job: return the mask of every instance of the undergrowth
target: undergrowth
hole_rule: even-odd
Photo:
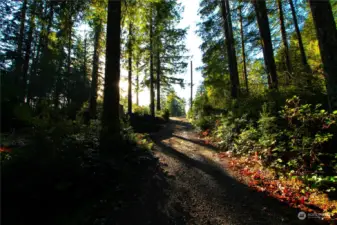
[[[314,189],[320,192],[328,194],[329,198],[336,199],[337,195],[337,153],[335,148],[337,141],[336,131],[337,111],[331,112],[325,111],[319,103],[315,105],[302,103],[299,97],[295,96],[286,100],[284,105],[279,107],[278,113],[275,113],[275,102],[271,104],[267,102],[263,103],[259,115],[253,114],[247,109],[244,114],[240,106],[233,110],[220,114],[200,112],[199,115],[194,117],[193,124],[205,131],[202,134],[210,136],[211,140],[221,149],[231,153],[235,157],[243,157],[254,156],[258,157],[264,168],[274,171],[276,179],[283,177],[290,179],[299,179],[308,189]]]
[[[78,120],[57,119],[47,110],[43,110],[41,114],[28,118],[26,128],[1,135],[1,146],[0,151],[2,170],[2,203],[7,207],[3,207],[3,224],[76,224],[91,220],[92,205],[100,204],[98,200],[104,198],[108,192],[113,203],[115,188],[122,185],[126,188],[134,186],[133,192],[141,181],[135,178],[143,179],[144,174],[142,171],[155,168],[156,161],[149,149],[153,147],[144,134],[135,133],[127,120],[121,120],[122,130],[120,143],[111,143],[110,152],[122,152],[123,160],[111,158],[104,158],[100,155],[99,146],[99,137],[101,125],[99,120],[91,120],[89,124],[84,124],[79,116]],[[149,159],[147,161],[139,160],[145,158]]]

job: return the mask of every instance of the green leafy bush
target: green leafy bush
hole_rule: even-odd
[[[160,117],[162,117],[165,121],[169,121],[170,113],[168,109],[166,107],[164,110],[160,111]]]
[[[236,153],[247,154],[252,153],[258,150],[259,150],[259,145],[258,147],[256,143],[257,143],[260,136],[259,130],[257,129],[252,125],[248,125],[245,129],[244,128],[240,134],[239,134],[235,140]]]
[[[337,111],[330,113],[321,108],[320,104],[314,106],[310,104],[301,104],[299,97],[295,96],[287,100],[279,114],[272,113],[275,109],[275,101],[272,105],[265,103],[262,105],[259,117],[255,119],[247,114],[237,115],[241,113],[231,111],[225,115],[215,116],[206,116],[201,113],[193,122],[197,126],[204,130],[211,128],[212,133],[220,148],[232,151],[234,154],[243,155],[250,154],[257,152],[265,165],[274,168],[277,173],[284,175],[297,176],[301,178],[312,186],[323,188],[325,190],[334,191],[336,184],[335,174],[337,174],[337,153],[335,149],[337,137],[333,135],[337,133],[336,120],[337,122]]]
[[[150,113],[149,108],[144,106],[133,106],[133,110],[134,114],[139,115],[149,115]]]
[[[198,127],[202,130],[204,130],[212,128],[214,125],[214,117],[210,116],[204,116],[199,118],[195,120],[194,120],[193,124],[197,127]]]
[[[238,118],[236,118],[231,112],[224,116],[220,116],[220,120],[217,120],[217,125],[214,134],[217,139],[221,140],[218,144],[220,147],[231,151],[236,151],[234,152],[239,153],[239,149],[235,141],[238,137],[241,131],[245,129],[248,123],[247,116],[248,115],[243,115],[242,117]]]
[[[263,105],[259,120],[257,121],[258,125],[258,130],[260,134],[259,143],[260,144],[262,148],[272,148],[275,146],[276,142],[277,132],[278,128],[276,122],[277,118],[273,116],[268,112],[268,108],[266,103]]]
[[[296,95],[292,98],[287,100],[284,108],[280,113],[281,117],[287,121],[287,129],[282,132],[286,139],[284,143],[288,151],[284,154],[283,158],[288,167],[296,169],[300,171],[325,171],[326,172],[331,171],[336,164],[336,153],[333,148],[332,144],[335,139],[334,134],[336,130],[337,111],[330,113],[321,108],[321,104],[314,107],[310,104],[300,104],[300,100]]]

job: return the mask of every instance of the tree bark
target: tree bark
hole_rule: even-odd
[[[155,113],[154,98],[154,83],[153,58],[153,13],[152,6],[151,4],[150,15],[150,113],[152,117],[155,117]]]
[[[156,106],[157,111],[160,111],[161,109],[160,92],[160,85],[161,75],[160,77],[161,69],[160,53],[159,46],[157,49],[157,65],[156,76],[157,74],[156,80],[157,96],[157,100],[156,104],[157,108]]]
[[[304,48],[302,38],[298,24],[295,7],[293,1],[294,0],[289,0],[289,2],[291,9],[293,20],[295,28],[296,34],[298,41],[299,48],[300,50],[301,60],[304,67],[305,68],[311,70],[307,62],[307,59]]]
[[[190,80],[191,84],[189,85],[191,85],[190,90],[190,110],[192,110],[193,106],[193,62],[191,59],[190,66],[190,71],[191,69],[190,74],[191,72],[190,76],[191,74]]]
[[[95,119],[97,115],[97,98],[98,78],[99,65],[100,51],[100,41],[103,27],[102,26],[102,21],[100,21],[100,22],[95,28],[94,47],[93,62],[92,75],[90,92],[89,107],[89,113],[90,119]]]
[[[102,123],[101,146],[104,150],[112,139],[118,141],[120,136],[119,104],[120,98],[119,92],[120,70],[120,56],[121,50],[120,46],[121,42],[121,1],[108,1],[108,11],[106,45],[106,61],[105,72],[104,95],[103,106]]]
[[[38,55],[36,64],[40,66],[43,62],[44,64],[44,60],[43,60],[48,53],[49,35],[51,30],[54,14],[54,2],[50,0],[49,5],[48,21],[47,24],[46,33],[42,32],[40,34],[39,47],[37,51],[38,51]],[[45,29],[44,28],[44,25],[43,24],[41,30]]]
[[[25,21],[26,14],[27,8],[27,0],[24,0],[23,3],[21,11],[21,17],[19,35],[17,41],[17,48],[15,60],[14,80],[15,84],[19,87],[20,87],[21,75],[23,71],[23,63],[22,50],[24,37]],[[20,100],[20,96],[19,94],[19,98]]]
[[[72,10],[72,6],[71,2],[73,1],[70,1],[70,6],[68,22],[68,44],[67,49],[68,47],[67,64],[67,75],[68,79],[70,78],[71,70],[71,57],[72,39],[72,30],[73,26],[72,15],[73,15]],[[67,92],[66,96],[68,104],[70,102],[70,98],[69,94],[70,90],[71,86],[70,88],[69,82],[67,82],[67,88],[66,92]]]
[[[87,76],[87,39],[85,35],[84,40],[84,57],[83,61],[84,59],[83,66],[83,80],[85,80]]]
[[[43,46],[45,50],[48,50],[49,39],[49,35],[51,30],[54,14],[54,5],[53,1],[50,1],[50,9],[49,16],[48,20],[47,31],[44,42],[44,46]]]
[[[40,47],[40,42],[34,44],[34,48],[32,52],[32,64],[30,68],[29,76],[28,81],[29,79],[29,84],[27,87],[27,103],[29,104],[31,103],[32,95],[33,84],[35,81],[36,77],[37,61],[39,56],[39,52],[38,51]],[[36,32],[35,35],[35,40],[38,40],[40,35]]]
[[[289,73],[287,78],[287,82],[288,84],[291,78],[292,70],[292,68],[291,63],[289,55],[289,49],[288,44],[286,31],[284,21],[283,8],[281,0],[277,0],[278,7],[279,11],[279,19],[281,30],[282,41],[284,46],[284,50],[285,58],[287,69]]]
[[[132,112],[132,54],[133,54],[132,50],[133,42],[132,44],[133,36],[132,32],[133,26],[132,28],[132,23],[130,20],[129,27],[129,36],[128,51],[129,55],[128,56],[128,114],[130,115]]]
[[[276,69],[275,61],[273,51],[273,46],[272,46],[270,30],[268,17],[267,12],[266,4],[265,0],[252,0],[252,3],[255,9],[257,20],[258,25],[261,38],[264,58],[266,68],[268,77],[268,81],[269,89],[277,89],[278,87],[278,79]]]
[[[229,68],[231,84],[231,95],[234,99],[238,97],[239,87],[239,79],[237,65],[235,46],[233,35],[233,31],[232,26],[230,9],[229,2],[228,0],[221,0],[221,5],[223,21],[224,31],[226,39],[227,52],[228,56],[229,64]]]
[[[329,0],[309,0],[309,3],[311,10],[318,40],[319,44],[320,52],[322,60],[326,82],[330,106],[330,110],[334,110],[337,109],[337,45],[337,34],[336,23],[335,23],[331,5]]]
[[[136,105],[139,106],[139,62],[137,59],[136,64],[137,69],[136,72]]]
[[[247,93],[249,93],[248,80],[247,68],[246,63],[245,45],[244,40],[244,33],[243,24],[242,9],[242,5],[240,5],[239,8],[239,18],[240,26],[241,44],[242,56],[243,64],[243,68],[244,78],[246,90]]]
[[[42,30],[38,33],[37,31],[35,39],[38,40],[36,45],[35,43],[34,46],[34,50],[33,59],[30,71],[29,84],[28,88],[27,89],[27,100],[28,104],[31,100],[32,98],[32,84],[35,82],[38,70],[38,65],[40,57],[42,44],[43,40],[43,32],[40,32],[45,30],[45,25],[43,22],[40,29]],[[45,19],[46,17],[47,7],[44,7],[44,5],[42,1],[38,12],[39,15],[42,15],[42,18]]]
[[[21,101],[24,102],[27,95],[27,79],[29,67],[29,63],[31,52],[31,46],[33,39],[33,32],[35,28],[35,6],[32,6],[30,19],[29,23],[30,25],[28,33],[28,38],[26,44],[26,52],[23,67],[22,86],[22,97]]]

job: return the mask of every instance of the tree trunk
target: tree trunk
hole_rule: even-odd
[[[84,82],[87,76],[87,40],[86,35],[85,33],[84,42],[84,57],[83,61],[84,59],[83,66],[83,80]]]
[[[191,84],[190,85],[190,110],[192,110],[193,106],[193,62],[191,59],[190,66],[190,76],[191,74],[190,80]]]
[[[309,3],[311,10],[318,40],[319,44],[320,52],[324,69],[324,73],[326,81],[328,97],[329,97],[330,110],[334,110],[337,109],[337,45],[337,34],[336,23],[335,23],[331,5],[329,0],[309,0]]]
[[[49,39],[49,35],[51,30],[54,14],[54,5],[53,1],[50,1],[50,10],[49,15],[47,28],[47,32],[45,37],[44,48],[47,49],[48,49]]]
[[[137,59],[136,65],[137,69],[136,74],[136,105],[139,106],[139,62]]]
[[[90,90],[89,109],[89,115],[90,119],[94,119],[96,118],[97,108],[97,98],[98,78],[99,65],[100,51],[100,41],[103,27],[102,26],[102,21],[100,21],[100,22],[97,26],[95,31],[94,44],[93,64],[92,73],[91,86]]]
[[[68,44],[67,49],[68,47],[67,64],[67,74],[66,74],[68,79],[70,79],[71,69],[71,57],[72,39],[72,30],[73,26],[72,15],[72,4],[70,4],[69,16],[68,21]],[[69,95],[70,89],[71,88],[68,81],[66,84],[66,93],[67,103],[71,102],[70,101],[70,97]],[[72,2],[71,0],[70,3]]]
[[[32,6],[30,20],[30,25],[28,33],[28,38],[26,44],[26,51],[23,68],[22,85],[22,92],[21,101],[24,102],[27,95],[27,80],[29,65],[30,56],[31,52],[31,46],[33,39],[33,32],[35,28],[35,10],[34,6]]]
[[[243,64],[244,80],[245,82],[246,92],[249,93],[248,80],[247,68],[246,63],[245,45],[244,40],[244,31],[243,26],[242,9],[242,5],[240,5],[239,8],[239,18],[240,26],[241,44],[242,56]]]
[[[276,69],[275,61],[274,57],[272,44],[268,17],[267,12],[266,4],[265,0],[252,0],[252,4],[253,4],[255,9],[257,20],[258,25],[261,38],[264,58],[266,68],[268,77],[268,84],[270,89],[277,89],[278,87],[278,79]]]
[[[23,64],[22,49],[24,37],[25,20],[27,8],[27,0],[24,0],[23,3],[21,11],[21,17],[19,35],[17,41],[17,48],[15,60],[14,80],[15,84],[19,87],[20,87],[20,81],[23,70]]]
[[[132,30],[132,22],[130,22],[129,25],[129,36],[128,51],[129,55],[128,56],[128,114],[130,115],[132,112],[132,53],[132,45],[133,45],[132,41],[133,37]]]
[[[54,110],[58,110],[59,108],[59,104],[60,88],[60,75],[58,75],[62,73],[62,67],[63,61],[61,58],[58,63],[58,68],[56,72],[55,81],[54,93],[54,97],[53,102],[54,100]]]
[[[287,78],[287,82],[288,84],[291,78],[290,74],[292,74],[292,68],[289,55],[289,51],[287,37],[284,21],[283,8],[281,0],[277,0],[278,7],[279,11],[279,18],[281,30],[282,41],[284,46],[284,50],[285,58],[287,69],[289,73]]]
[[[157,108],[156,106],[157,111],[160,111],[161,109],[160,92],[160,82],[161,78],[160,74],[161,70],[160,51],[158,46],[157,53],[157,65],[156,76],[157,74],[156,80],[157,96]]]
[[[46,33],[42,32],[40,32],[40,38],[39,42],[38,55],[36,64],[39,65],[41,65],[42,64],[44,60],[43,60],[44,58],[48,53],[49,36],[51,29],[53,20],[54,12],[54,2],[52,1],[49,2],[50,10],[49,8],[48,20],[47,24]],[[45,29],[44,28],[44,25],[43,24],[41,30]],[[35,66],[37,67],[39,66]],[[37,68],[36,69],[37,71]]]
[[[35,81],[36,77],[37,61],[39,56],[39,52],[38,51],[40,47],[40,42],[34,44],[34,48],[32,54],[32,64],[30,68],[29,76],[28,81],[29,79],[29,84],[27,87],[27,103],[30,104],[31,102],[32,96],[33,82]],[[35,40],[38,40],[40,35],[36,32],[35,35]]]
[[[34,51],[32,63],[30,70],[29,82],[29,86],[27,88],[27,102],[30,103],[32,96],[32,86],[33,82],[35,82],[37,74],[38,61],[39,61],[41,50],[42,43],[43,37],[43,32],[41,32],[45,30],[45,25],[46,24],[42,23],[40,32],[37,32],[36,32],[35,36],[36,34],[35,40],[38,40],[36,44],[34,44]],[[40,6],[39,4],[39,9],[38,14],[43,16],[42,17],[42,18],[46,18],[47,6],[46,8],[42,1]]]
[[[293,0],[289,0],[289,2],[291,9],[293,20],[293,21],[295,28],[296,34],[298,41],[300,52],[302,64],[303,64],[304,68],[311,70],[309,65],[308,65],[306,56],[302,40],[302,38],[298,24],[296,13],[294,5]]]
[[[121,34],[121,1],[108,1],[108,11],[106,45],[106,60],[105,73],[104,94],[103,107],[102,122],[101,145],[103,149],[107,148],[110,141],[118,141],[120,137],[119,103],[120,99],[119,90],[120,72]]]
[[[16,59],[20,59],[22,51],[22,48],[24,36],[25,20],[27,8],[27,0],[24,0],[23,3],[21,13],[20,30],[19,32],[18,43],[17,53],[19,57]]]
[[[150,113],[152,117],[155,117],[154,97],[154,83],[153,58],[153,15],[152,6],[151,4],[150,15]]]
[[[239,81],[237,65],[235,46],[233,35],[233,32],[231,18],[230,8],[228,0],[221,0],[221,5],[223,21],[224,31],[226,39],[227,52],[228,56],[229,64],[229,68],[231,84],[231,95],[234,99],[238,97],[239,87]]]

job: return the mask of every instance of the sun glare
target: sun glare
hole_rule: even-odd
[[[148,89],[146,88],[140,92],[139,93],[139,105],[144,106],[148,106],[150,103],[150,93]],[[121,79],[119,84],[121,96],[126,97],[127,95],[128,85],[128,81],[123,79]],[[136,93],[133,89],[132,94],[132,101],[135,105],[136,101]]]

